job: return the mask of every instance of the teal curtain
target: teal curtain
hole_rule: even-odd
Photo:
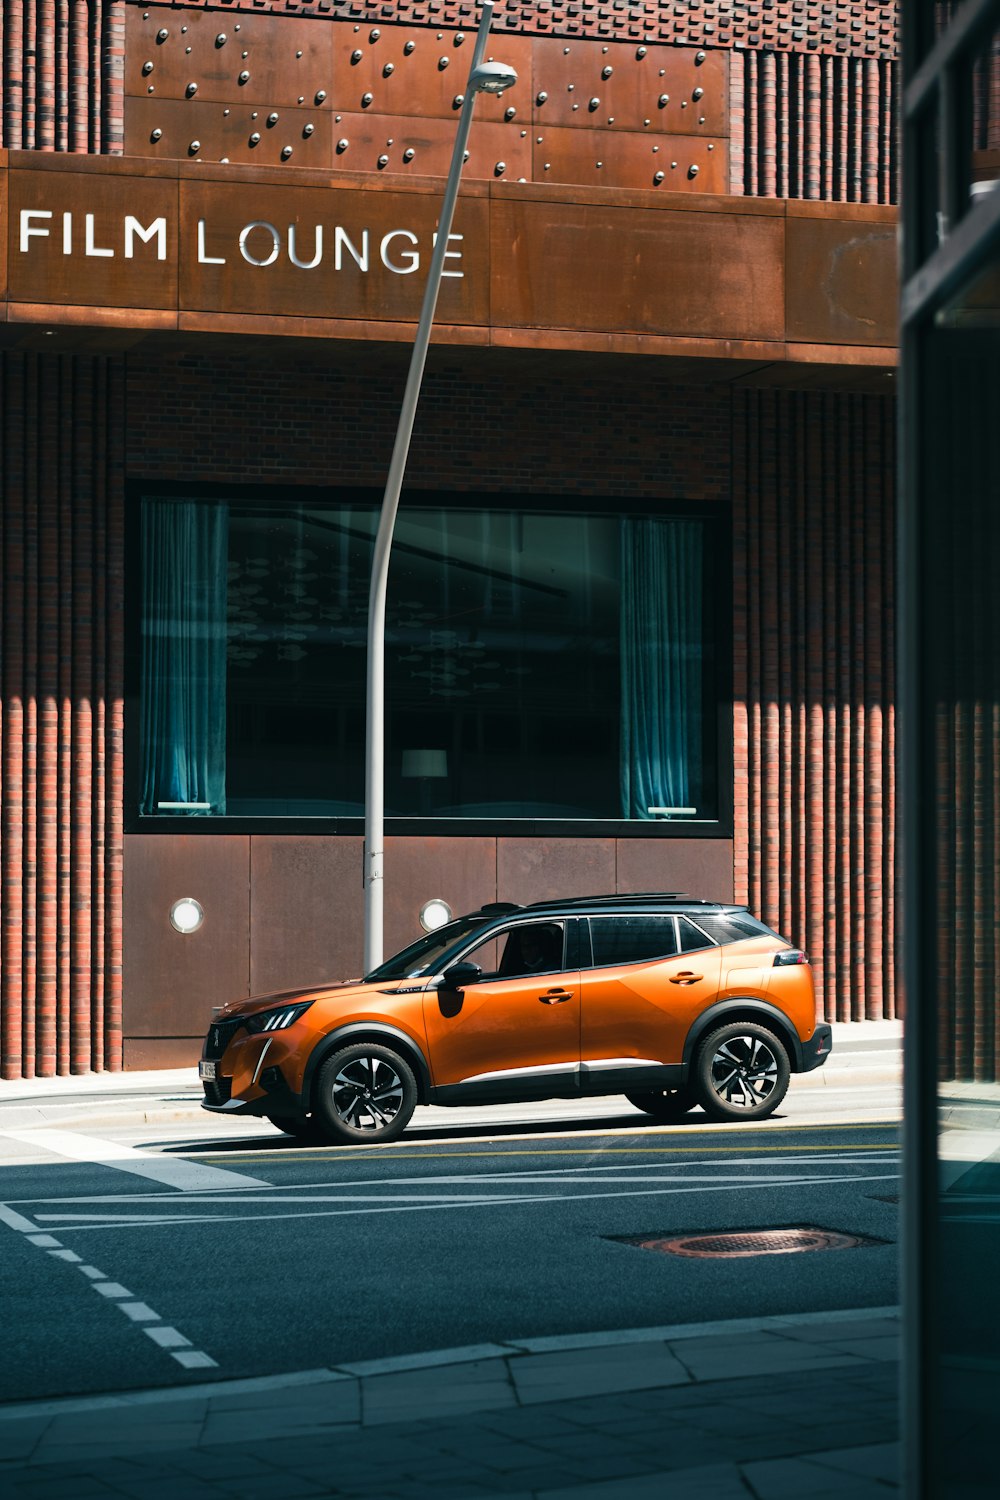
[[[142,563],[143,605],[141,683],[142,769],[140,807],[144,815],[216,815],[225,813],[228,510],[225,505],[153,499],[142,502]]]
[[[703,527],[699,521],[636,518],[621,520],[621,602],[620,611],[621,687],[621,745],[620,768],[622,817],[652,820],[654,807],[696,807],[699,801],[703,729],[702,704]]]

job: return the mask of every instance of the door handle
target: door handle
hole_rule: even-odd
[[[562,1003],[572,998],[572,992],[564,989],[552,989],[538,997],[540,1003],[551,1005]]]
[[[691,971],[683,971],[675,976],[671,976],[671,983],[687,985],[697,982],[703,978],[703,975],[694,973]]]

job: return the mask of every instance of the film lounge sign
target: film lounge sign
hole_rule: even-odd
[[[440,192],[387,191],[335,186],[278,186],[220,181],[176,180],[49,171],[8,172],[8,297],[13,302],[261,316],[415,321],[436,236]],[[458,323],[486,323],[488,316],[487,200],[477,195],[460,204],[445,256],[439,318]]]

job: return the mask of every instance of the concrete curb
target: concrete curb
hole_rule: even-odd
[[[792,1315],[781,1315],[532,1338],[438,1350],[281,1374],[82,1397],[56,1398],[0,1405],[0,1451],[13,1424],[107,1413],[117,1426],[126,1415],[163,1403],[216,1403],[244,1411],[252,1424],[255,1396],[264,1408],[275,1392],[286,1390],[316,1396],[318,1387],[364,1385],[369,1399],[380,1381],[392,1382],[399,1393],[399,1377],[418,1377],[408,1389],[407,1417],[413,1419],[421,1390],[426,1391],[426,1415],[439,1414],[444,1391],[467,1391],[472,1371],[502,1361],[519,1369],[560,1374],[558,1386],[585,1369],[586,1395],[598,1395],[605,1390],[643,1389],[660,1384],[699,1384],[718,1379],[769,1376],[795,1369],[857,1363],[861,1357],[880,1362],[896,1358],[892,1344],[899,1324],[899,1307],[883,1306]],[[724,1363],[717,1369],[690,1356],[676,1370],[638,1373],[634,1384],[622,1378],[621,1360],[610,1360],[613,1351],[631,1351],[640,1365],[643,1351],[676,1344],[722,1356]],[[499,1389],[489,1379],[474,1409],[492,1410]],[[543,1382],[545,1392],[534,1399],[563,1399],[573,1391],[552,1394]],[[496,1400],[496,1408],[518,1404],[504,1397]],[[857,1346],[870,1344],[862,1356]],[[360,1415],[355,1425],[369,1425]],[[430,1371],[445,1379],[430,1380]],[[728,1342],[739,1336],[738,1347]]]

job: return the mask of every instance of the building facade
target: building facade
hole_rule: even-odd
[[[828,1019],[895,1016],[894,542],[897,102],[895,8],[878,3],[536,4],[498,10],[490,50],[519,72],[515,89],[478,105],[396,532],[388,611],[386,941],[391,949],[412,938],[428,897],[464,911],[484,901],[660,888],[744,902],[811,953]],[[361,955],[365,615],[371,542],[478,12],[468,3],[132,4],[4,4],[0,366],[3,476],[2,951],[3,1076],[170,1065],[194,1058],[213,1004],[359,971]],[[198,900],[205,922],[185,935],[168,918],[178,898]]]

